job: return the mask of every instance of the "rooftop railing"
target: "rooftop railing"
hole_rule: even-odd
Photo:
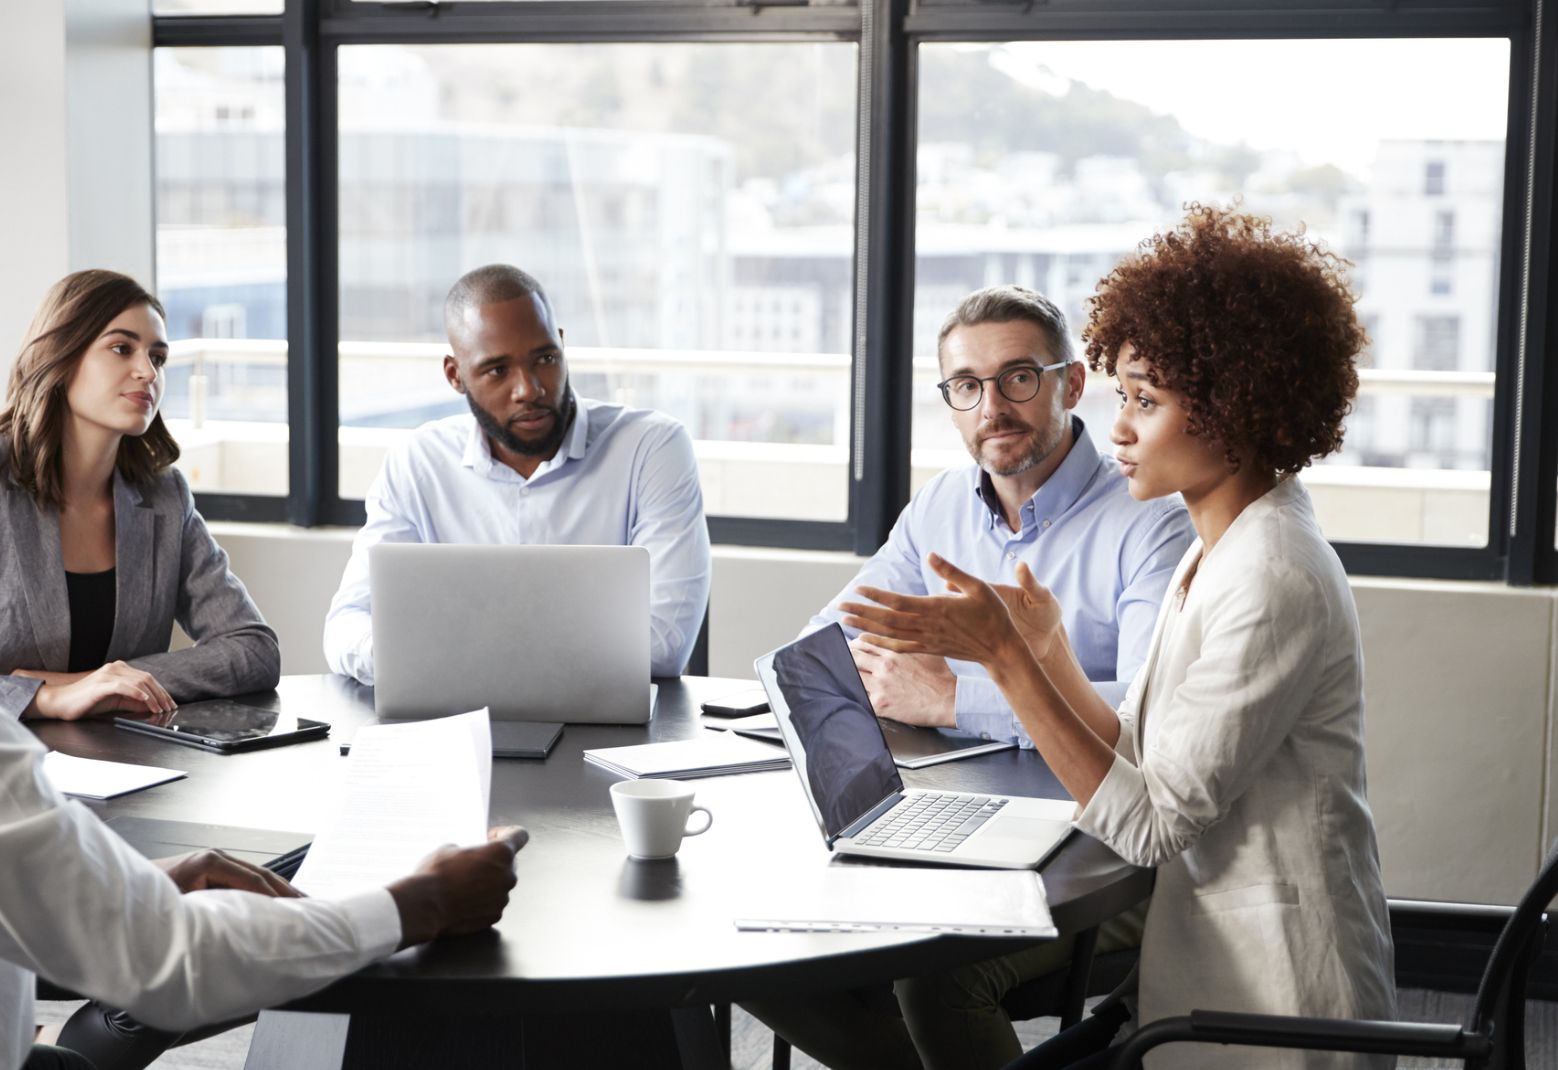
[[[846,517],[851,361],[847,355],[695,351],[576,346],[567,350],[573,378],[604,377],[609,400],[669,410],[692,429],[708,514],[839,521]],[[285,414],[285,388],[272,373],[264,383],[248,384],[248,370],[285,368],[287,346],[281,341],[200,339],[174,343],[168,367],[187,370],[187,389],[165,401],[171,427],[184,449],[181,464],[196,490],[266,495],[286,493],[287,426],[278,419],[231,419],[235,411]],[[1485,544],[1490,480],[1488,471],[1331,464],[1310,467],[1303,475],[1329,536],[1337,540],[1472,546]],[[343,342],[340,347],[340,491],[347,498],[363,496],[390,446],[426,413],[452,401],[440,367],[446,347],[435,343]],[[1362,369],[1360,396],[1493,399],[1494,377],[1491,372]],[[799,412],[830,431],[824,442],[742,441],[751,428],[712,426],[731,407]],[[956,447],[915,447],[911,461],[914,488],[944,468],[968,462],[966,453]],[[916,389],[928,391],[938,375],[934,359],[915,360]],[[1094,389],[1109,389],[1104,376],[1089,372]]]

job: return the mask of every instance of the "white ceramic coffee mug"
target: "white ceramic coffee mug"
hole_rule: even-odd
[[[620,781],[610,785],[611,798],[629,855],[634,858],[648,860],[670,858],[676,854],[684,836],[700,835],[712,827],[713,815],[706,807],[693,805],[694,787],[675,780],[644,779]],[[702,812],[707,819],[696,831],[687,828],[692,812]]]

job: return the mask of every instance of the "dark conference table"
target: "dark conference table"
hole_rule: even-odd
[[[792,769],[696,780],[697,800],[716,814],[710,833],[687,840],[674,860],[640,863],[626,858],[607,791],[616,776],[583,760],[584,749],[684,738],[701,731],[699,702],[751,686],[747,681],[689,677],[661,682],[656,715],[648,727],[569,725],[547,760],[494,760],[490,823],[523,823],[532,839],[516,860],[518,883],[497,934],[443,941],[397,954],[291,1006],[295,1010],[352,1015],[344,1065],[384,1065],[395,1052],[416,1066],[403,1037],[408,1019],[426,1044],[439,1021],[450,1023],[449,1037],[470,1038],[473,1016],[493,1022],[561,1012],[671,1009],[685,1065],[720,1063],[709,1005],[783,993],[852,986],[929,973],[1027,947],[1031,940],[895,934],[738,933],[731,921],[750,912],[752,889],[782,887],[798,867],[828,865],[829,855]],[[332,723],[330,739],[228,757],[116,729],[107,722],[37,722],[33,727],[46,745],[70,754],[179,768],[190,777],[92,807],[106,818],[127,815],[311,833],[338,798],[345,762],[338,749],[361,725],[375,723],[371,690],[339,676],[285,677],[278,691],[246,700]],[[1076,834],[1042,870],[1054,922],[1063,934],[1089,928],[1139,902],[1151,891],[1151,872],[1130,866],[1097,841]],[[1067,795],[1036,753],[1009,751],[903,773],[908,786],[1063,798]]]

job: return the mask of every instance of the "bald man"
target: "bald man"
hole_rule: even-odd
[[[467,401],[470,412],[426,423],[393,447],[366,498],[367,517],[325,621],[324,648],[330,669],[372,685],[374,677],[367,549],[378,542],[618,545],[644,546],[651,555],[651,670],[654,675],[678,675],[685,670],[708,602],[710,550],[691,438],[678,422],[660,413],[581,398],[570,389],[563,338],[540,282],[514,266],[491,265],[471,271],[455,284],[444,305],[450,352],[442,361],[446,381]]]

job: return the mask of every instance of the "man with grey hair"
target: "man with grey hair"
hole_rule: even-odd
[[[1024,562],[1064,607],[1064,625],[1083,670],[1105,698],[1117,706],[1147,654],[1158,610],[1173,571],[1195,535],[1179,497],[1135,502],[1114,460],[1101,456],[1073,410],[1083,395],[1085,376],[1058,308],[1041,294],[1016,286],[996,286],[969,294],[943,323],[938,340],[941,395],[974,463],[936,476],[912,498],[883,546],[806,630],[841,620],[840,602],[859,598],[855,588],[866,585],[912,595],[943,592],[946,586],[926,562],[932,552],[988,582],[1014,584],[1016,565]],[[976,1068],[1003,1066],[1022,1050],[999,1001],[1012,986],[1069,962],[1069,939],[1003,959],[936,976],[899,981],[894,987],[901,1016],[890,1012],[892,1001],[850,994],[757,1003],[748,1009],[813,1057],[833,1068],[910,1066]],[[1033,746],[1000,691],[979,665],[880,649],[854,634],[850,646],[877,715]],[[1139,916],[1102,928],[1099,950],[1128,946],[1139,939]]]
[[[1013,583],[1016,564],[1024,561],[1065,607],[1067,631],[1084,669],[1102,695],[1117,705],[1144,658],[1164,589],[1194,534],[1178,496],[1140,504],[1131,498],[1116,463],[1100,455],[1074,410],[1085,389],[1085,367],[1076,359],[1063,315],[1047,297],[1017,286],[996,286],[972,293],[945,319],[938,340],[942,398],[975,464],[938,474],[906,506],[885,544],[832,603],[810,621],[808,631],[842,618],[837,606],[863,584],[909,594],[939,593],[945,586],[925,562],[931,551],[990,582]],[[855,638],[851,644],[877,714],[908,723],[947,727],[1032,746],[1000,692],[977,665],[884,651]]]
[[[323,645],[330,669],[370,684],[374,680],[367,549],[378,542],[634,545],[650,550],[651,672],[676,676],[685,670],[705,612],[709,588],[710,548],[691,438],[680,424],[664,414],[581,398],[570,387],[560,327],[539,281],[515,267],[495,263],[466,273],[450,290],[443,313],[451,352],[443,358],[443,373],[451,388],[465,398],[470,412],[427,423],[392,447],[365,500],[367,516],[326,619]]]

